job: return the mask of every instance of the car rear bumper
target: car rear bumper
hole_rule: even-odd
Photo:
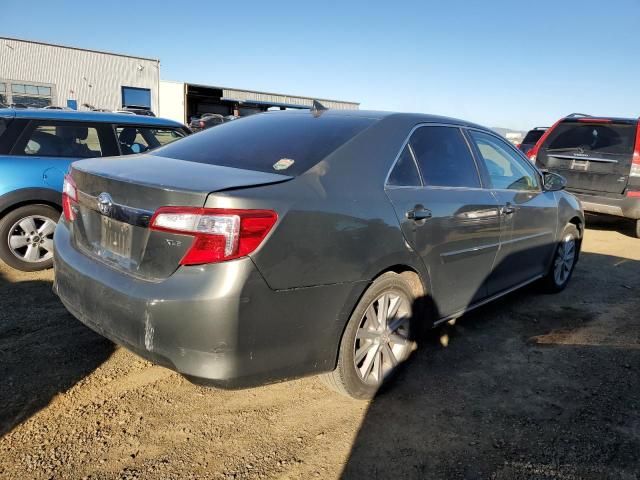
[[[610,197],[586,194],[584,193],[572,192],[579,198],[582,204],[584,211],[588,212],[605,214],[634,219],[640,219],[640,198],[626,197]]]
[[[138,279],[122,273],[84,255],[74,248],[67,225],[61,221],[55,233],[55,278],[54,289],[69,312],[91,329],[147,359],[180,372],[194,382],[232,388],[244,387],[333,370],[340,337],[350,311],[344,307],[355,301],[367,283],[331,285],[282,291],[271,291],[249,257],[218,264],[180,268],[166,280],[156,283]]]

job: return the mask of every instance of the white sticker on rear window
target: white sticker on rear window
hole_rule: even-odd
[[[272,166],[276,170],[285,170],[292,166],[295,162],[294,160],[286,158],[283,158],[279,160]]]

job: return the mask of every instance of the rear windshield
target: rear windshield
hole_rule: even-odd
[[[315,117],[310,114],[296,113],[292,114],[280,113],[269,113],[256,115],[229,122],[190,136],[175,143],[154,151],[154,155],[202,163],[289,175],[299,175],[311,168],[325,157],[373,123],[373,119],[351,116],[320,115]]]
[[[545,130],[532,130],[527,133],[522,142],[522,143],[527,144],[535,144],[542,137],[545,132]]]
[[[549,136],[545,144],[545,150],[553,151],[581,149],[587,152],[595,152],[607,154],[633,154],[636,130],[636,124],[616,123],[601,123],[565,122],[559,124]]]

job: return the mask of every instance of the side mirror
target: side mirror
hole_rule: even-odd
[[[556,173],[545,171],[543,171],[543,185],[545,191],[559,191],[565,188],[567,183],[566,179],[562,176]]]

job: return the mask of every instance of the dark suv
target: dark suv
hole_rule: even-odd
[[[548,127],[536,127],[533,129],[528,131],[521,143],[516,146],[523,152],[527,153],[526,152],[535,146],[538,141],[544,134],[547,131]]]
[[[586,212],[611,215],[632,219],[635,223],[635,235],[640,238],[640,124],[638,119],[603,117],[596,117],[580,114],[573,114],[560,120],[543,135],[534,148],[527,152],[527,156],[540,167],[560,174],[567,179],[567,188],[579,197]]]

